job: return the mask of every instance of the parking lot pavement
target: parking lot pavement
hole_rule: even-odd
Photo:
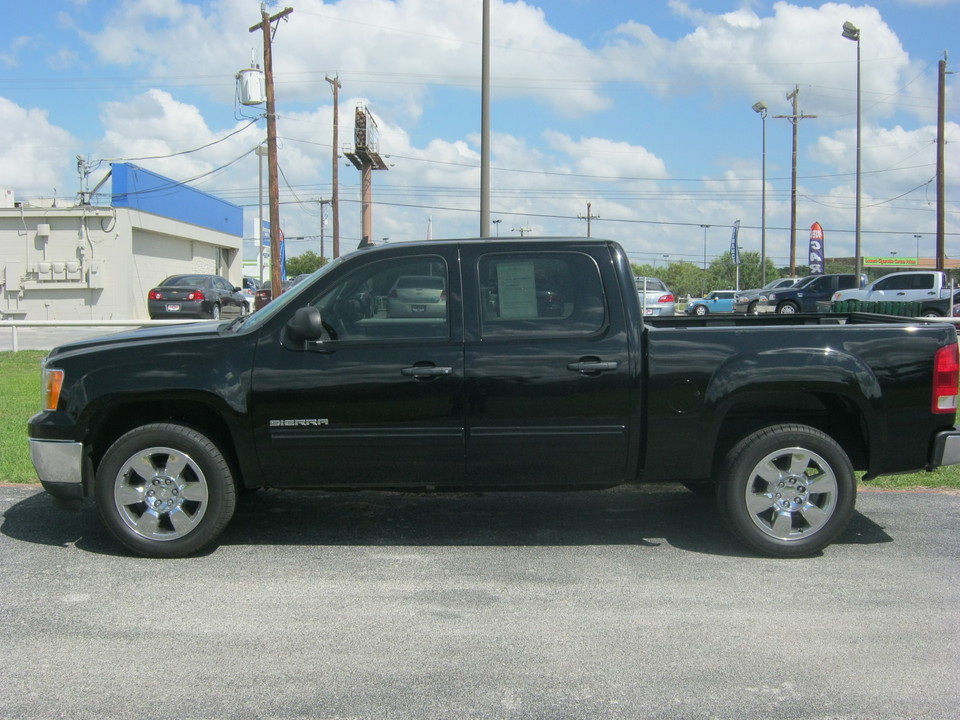
[[[863,493],[851,528],[819,557],[790,561],[757,558],[735,546],[709,503],[675,488],[619,489],[594,493],[404,494],[263,492],[247,496],[219,546],[201,557],[162,561],[129,557],[102,529],[91,506],[74,513],[58,509],[34,486],[0,486],[0,648],[0,716],[7,718],[418,718],[775,718],[818,719],[953,718],[960,699],[957,659],[960,655],[960,539],[960,496],[928,493]]]

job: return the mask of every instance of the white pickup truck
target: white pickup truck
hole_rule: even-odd
[[[833,302],[856,300],[867,302],[874,301],[918,302],[950,298],[951,288],[944,273],[940,271],[907,271],[888,274],[858,289],[838,290],[832,297]]]

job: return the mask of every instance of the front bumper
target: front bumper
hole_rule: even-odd
[[[56,497],[63,498],[80,498],[84,496],[83,473],[84,454],[82,443],[67,441],[50,440],[30,438],[29,443],[31,460],[45,490]]]
[[[934,437],[928,469],[934,469],[938,467],[950,465],[960,464],[960,430],[954,429],[947,431],[939,432]]]

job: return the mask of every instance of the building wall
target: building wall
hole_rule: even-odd
[[[0,315],[5,318],[39,320],[75,320],[148,319],[145,294],[169,274],[184,272],[204,272],[224,275],[239,287],[242,283],[241,236],[126,207],[23,207],[0,208]]]

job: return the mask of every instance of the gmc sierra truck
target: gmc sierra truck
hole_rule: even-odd
[[[618,244],[594,239],[528,239],[397,243],[358,250],[327,265],[253,315],[229,321],[146,328],[56,347],[43,363],[43,409],[28,422],[31,457],[45,490],[63,500],[92,497],[104,525],[131,551],[153,557],[185,556],[212,545],[232,517],[238,493],[260,488],[409,490],[605,488],[622,484],[673,481],[712,495],[734,534],[759,554],[793,558],[819,552],[843,531],[854,512],[857,470],[872,476],[919,471],[960,462],[960,432],[954,427],[958,387],[958,339],[952,325],[857,314],[645,318],[627,255]]]

